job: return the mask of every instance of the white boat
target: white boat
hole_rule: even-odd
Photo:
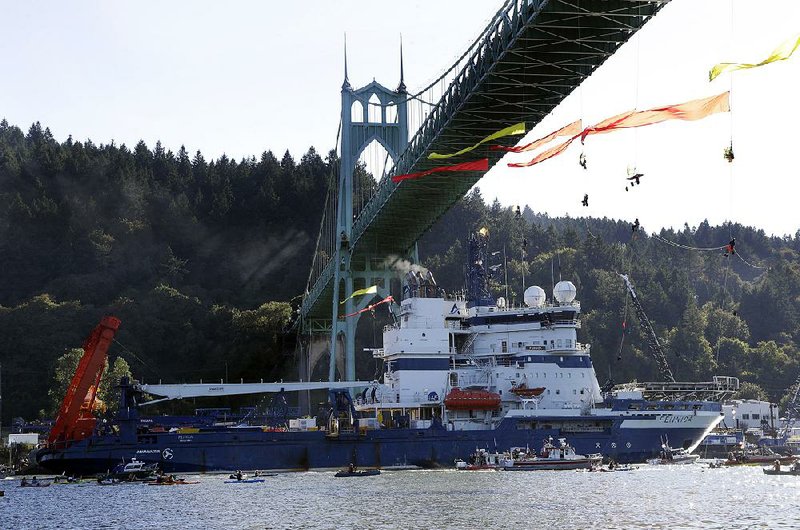
[[[653,465],[680,465],[693,464],[698,461],[700,455],[690,453],[688,450],[681,448],[676,449],[671,447],[666,443],[662,445],[662,449],[658,457],[649,459],[648,458],[647,463]]]
[[[549,470],[568,470],[591,469],[602,464],[602,455],[598,454],[583,455],[577,454],[572,446],[568,444],[564,438],[560,438],[558,445],[554,444],[551,436],[546,441],[539,454],[517,449],[512,450],[510,457],[502,461],[502,468],[506,471]]]
[[[510,453],[499,453],[497,452],[491,453],[484,449],[478,449],[465,461],[459,458],[455,462],[456,469],[464,471],[473,471],[498,470],[502,469],[502,462],[510,457]]]

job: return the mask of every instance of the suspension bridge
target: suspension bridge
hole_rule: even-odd
[[[394,183],[390,176],[426,170],[453,162],[428,159],[430,152],[451,153],[473,145],[491,133],[515,123],[525,122],[527,131],[535,126],[670,0],[507,0],[460,58],[424,89],[411,94],[405,85],[401,49],[399,86],[392,90],[375,81],[356,90],[349,84],[346,51],[340,127],[337,137],[338,164],[332,175],[314,257],[298,321],[301,333],[309,338],[301,352],[300,376],[307,381],[318,360],[329,356],[329,380],[335,380],[337,367],[341,379],[355,381],[355,333],[358,316],[343,318],[364,308],[372,300],[348,298],[357,289],[377,284],[379,296],[400,295],[401,281],[396,264],[417,262],[415,242],[480,179],[481,174],[462,172]],[[376,182],[357,175],[359,157],[372,142],[379,142],[391,160]],[[486,149],[478,152],[493,164],[504,154]]]

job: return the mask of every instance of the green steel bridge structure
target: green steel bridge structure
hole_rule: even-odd
[[[333,172],[315,254],[298,320],[299,331],[317,345],[316,353],[302,352],[301,377],[326,355],[329,359],[329,380],[334,381],[338,362],[340,379],[355,381],[355,332],[358,316],[346,318],[375,300],[369,297],[347,298],[357,289],[376,284],[381,297],[399,293],[402,280],[393,264],[416,262],[416,241],[483,176],[473,172],[436,174],[420,179],[393,183],[391,176],[488,156],[492,166],[503,154],[482,147],[467,156],[442,161],[427,159],[430,152],[451,153],[474,144],[493,132],[518,122],[525,122],[527,131],[538,123],[662,8],[670,0],[507,0],[460,58],[433,83],[419,92],[410,93],[404,83],[401,46],[399,87],[392,90],[375,81],[355,90],[348,81],[346,48],[340,129],[337,142],[340,163]],[[353,175],[360,155],[374,140],[381,144],[391,159],[388,170],[369,187]],[[521,137],[500,140],[508,145]]]

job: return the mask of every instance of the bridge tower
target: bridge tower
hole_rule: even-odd
[[[338,198],[336,213],[336,232],[339,236],[333,260],[336,265],[334,274],[330,347],[329,380],[333,381],[335,377],[337,342],[343,346],[345,371],[344,380],[355,380],[355,336],[359,315],[342,319],[342,315],[352,314],[368,305],[374,299],[366,296],[361,299],[348,298],[356,289],[378,284],[378,293],[382,298],[389,295],[393,273],[385,263],[389,256],[375,256],[356,263],[351,261],[353,220],[359,214],[354,209],[354,174],[360,155],[374,140],[380,143],[395,163],[408,144],[407,91],[404,82],[402,42],[400,52],[400,81],[396,90],[390,90],[374,80],[362,88],[354,89],[348,80],[346,44],[344,62],[344,80],[341,91],[341,147]],[[340,298],[347,298],[344,304],[340,304]],[[379,180],[383,175],[373,175]]]

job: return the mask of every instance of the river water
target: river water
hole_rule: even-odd
[[[333,472],[285,473],[255,484],[226,484],[227,475],[186,476],[200,484],[156,488],[142,484],[103,486],[93,484],[55,485],[45,488],[18,488],[18,481],[0,481],[5,496],[0,499],[0,529],[210,528],[242,529],[446,529],[505,528],[517,530],[541,528],[556,529],[677,529],[800,528],[800,476],[766,476],[758,466],[711,469],[701,464],[686,466],[643,466],[631,472],[597,473],[566,471],[496,472],[468,472],[441,470],[385,471],[378,477],[336,478]]]

